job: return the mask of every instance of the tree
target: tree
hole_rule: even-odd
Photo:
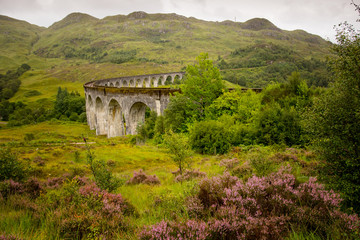
[[[215,100],[207,109],[206,114],[207,118],[216,119],[220,117],[225,114],[231,116],[233,116],[237,123],[246,123],[250,122],[254,114],[260,110],[261,104],[261,99],[262,95],[250,90],[246,92],[242,92],[241,90],[232,91],[226,92]]]
[[[208,53],[201,53],[196,59],[198,63],[194,65],[187,66],[186,71],[186,77],[185,84],[183,88],[184,95],[191,100],[194,106],[198,111],[198,120],[204,118],[205,109],[217,98],[221,95],[225,87],[222,81],[219,69],[213,66],[212,61],[208,59]]]
[[[189,147],[188,141],[186,137],[182,134],[178,133],[175,133],[170,130],[169,132],[165,134],[164,139],[164,143],[168,150],[171,155],[172,160],[176,163],[179,168],[180,174],[181,176],[183,171],[188,165],[189,167],[189,157],[190,157],[192,153]]]
[[[215,67],[213,65],[212,61],[208,59],[208,53],[202,53],[197,58],[197,64],[193,65],[189,65],[186,69],[186,75],[183,88],[183,94],[178,94],[170,98],[170,102],[165,112],[165,122],[168,129],[171,129],[176,132],[187,132],[189,124],[191,124],[196,121],[203,120],[205,116],[205,109],[210,106],[216,98],[218,98],[223,93],[224,85],[219,70]]]
[[[307,128],[313,137],[313,143],[317,148],[324,160],[324,166],[321,172],[325,180],[329,182],[331,186],[342,192],[345,199],[345,206],[352,207],[359,213],[360,211],[360,34],[348,23],[339,24],[340,29],[337,29],[337,44],[332,49],[335,56],[330,60],[330,66],[335,76],[334,83],[326,93],[322,95],[316,100],[307,117],[306,124]],[[358,12],[360,13],[359,7],[354,4]]]
[[[171,97],[168,105],[164,115],[165,121],[165,126],[175,132],[187,132],[188,130],[188,123],[192,123],[193,121],[193,116],[196,116],[197,111],[194,105],[191,100],[182,94],[178,94],[176,95]]]

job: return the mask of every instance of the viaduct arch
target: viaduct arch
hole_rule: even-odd
[[[159,115],[162,115],[169,102],[170,95],[180,91],[180,89],[173,89],[161,87],[163,85],[172,83],[182,79],[185,74],[184,72],[167,73],[124,77],[100,80],[89,82],[84,84],[87,120],[90,129],[95,130],[97,135],[107,135],[108,138],[119,136],[136,134],[137,125],[145,120],[145,112],[147,107],[154,111]]]

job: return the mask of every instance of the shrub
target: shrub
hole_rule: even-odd
[[[113,176],[113,174],[106,168],[106,164],[105,161],[101,160],[96,160],[94,154],[90,151],[90,146],[86,144],[87,152],[87,161],[94,177],[96,182],[97,186],[104,190],[107,190],[111,192],[118,188],[120,184],[120,180]]]
[[[94,160],[91,164],[91,169],[95,179],[97,185],[102,189],[107,190],[111,192],[118,188],[119,186],[119,179],[113,176],[113,174],[106,168],[106,164],[105,161],[101,160]]]
[[[174,133],[170,130],[164,137],[164,145],[167,147],[168,151],[171,155],[172,159],[179,168],[179,173],[182,174],[184,169],[190,166],[190,160],[189,158],[191,155],[192,151],[189,149],[188,140],[183,134],[180,134]]]
[[[235,168],[231,170],[231,174],[240,178],[241,179],[246,180],[253,175],[253,169],[248,161],[246,161],[241,165],[234,167]]]
[[[133,177],[126,182],[126,184],[144,184],[155,185],[160,184],[160,180],[158,179],[156,175],[146,175],[146,174],[141,168],[138,173],[135,170]]]
[[[112,194],[105,190],[101,190],[95,183],[89,183],[78,178],[72,180],[67,182],[59,189],[50,191],[39,199],[38,203],[42,206],[39,210],[39,214],[45,217],[45,221],[50,225],[56,225],[61,238],[70,239],[81,239],[85,238],[96,239],[112,239],[116,233],[125,230],[129,230],[130,227],[126,218],[130,215],[136,214],[135,208],[119,194]]]
[[[269,159],[268,158],[264,152],[257,150],[253,151],[255,152],[250,153],[249,158],[249,162],[250,166],[254,169],[255,174],[258,176],[264,176],[269,174],[275,170],[275,166],[273,162]]]
[[[35,139],[35,137],[33,133],[26,133],[24,137],[24,141],[27,142],[31,141]]]
[[[230,159],[223,159],[221,160],[219,165],[222,166],[223,166],[228,170],[230,170],[239,165],[240,162],[239,161],[237,158],[234,158]]]
[[[16,182],[11,179],[0,182],[0,194],[1,194],[3,198],[7,198],[11,195],[15,195],[16,194],[20,195],[22,194],[26,194],[29,198],[34,199],[40,196],[41,191],[43,191],[43,187],[41,183],[35,178],[31,178],[26,181],[26,182],[22,183]]]
[[[178,239],[182,237],[186,238],[190,236],[195,239],[281,239],[289,235],[293,232],[314,232],[322,239],[359,239],[360,219],[356,214],[350,215],[343,213],[339,210],[341,201],[339,194],[325,190],[324,186],[318,183],[315,178],[310,178],[309,182],[301,184],[297,183],[294,176],[290,174],[291,168],[283,168],[277,172],[265,177],[252,176],[246,183],[226,173],[220,177],[206,178],[200,182],[198,194],[188,201],[188,210],[193,219],[180,223],[163,221],[142,231],[140,235],[140,239]]]
[[[0,150],[0,181],[6,180],[9,179],[18,180],[22,180],[26,177],[27,173],[25,166],[18,160],[16,155],[9,150],[11,149],[5,148],[1,149]]]
[[[43,189],[42,183],[36,178],[31,177],[33,178],[28,179],[24,184],[25,191],[29,196],[32,199],[34,199],[40,196],[40,194]]]
[[[83,112],[79,115],[78,120],[79,122],[86,123],[87,121],[87,119],[86,112]]]
[[[151,112],[146,112],[145,117],[145,121],[144,123],[140,123],[137,127],[137,131],[138,135],[144,142],[148,139],[152,139],[154,136],[154,130],[157,118],[157,113],[154,111],[149,111]]]
[[[63,183],[64,183],[65,179],[64,177],[56,177],[52,178],[48,178],[45,182],[45,184],[46,188],[51,189],[56,189],[60,188]]]
[[[69,120],[72,121],[78,121],[79,117],[77,113],[75,112],[71,113],[71,115],[69,116]]]
[[[78,161],[79,163],[81,159],[80,158],[80,152],[76,150],[74,153],[74,161],[78,163]]]
[[[209,235],[206,230],[207,227],[205,223],[192,220],[190,220],[183,224],[174,222],[169,222],[163,221],[158,224],[147,229],[141,232],[139,238],[145,240],[166,239],[170,240],[187,239],[192,239],[196,240],[201,239],[206,239]]]
[[[25,98],[26,97],[30,97],[42,95],[42,93],[36,90],[30,90],[24,93]]]
[[[111,167],[115,167],[116,166],[116,162],[115,161],[110,159],[111,160],[109,160],[106,162],[107,166]]]
[[[277,144],[286,144],[289,146],[295,145],[299,145],[303,144],[302,134],[303,130],[300,124],[300,116],[294,107],[283,108],[277,103],[273,103],[266,106],[260,111],[256,117],[256,127],[258,130],[257,134],[259,143],[268,144],[266,145]]]
[[[228,152],[231,146],[231,134],[229,130],[226,125],[218,121],[212,120],[207,121],[203,121],[195,123],[190,130],[190,144],[194,150],[204,154],[222,154]]]
[[[0,235],[0,240],[21,240],[21,238],[15,237],[17,236],[9,235]]]
[[[187,169],[183,174],[180,174],[180,171],[172,172],[176,177],[175,176],[175,181],[177,182],[188,181],[197,178],[201,178],[206,177],[206,173],[194,169],[192,170]]]
[[[202,180],[199,184],[200,189],[197,196],[204,207],[206,209],[210,210],[210,209],[219,205],[223,205],[223,199],[225,196],[224,189],[229,188],[236,184],[239,179],[236,177],[232,176],[228,173],[225,173],[219,177],[215,177],[211,179],[206,178]]]
[[[11,179],[9,180],[7,180],[0,182],[0,194],[2,198],[7,199],[8,197],[9,196],[15,194],[22,194],[24,191],[24,187],[22,183],[16,182]]]
[[[76,167],[72,167],[70,168],[69,177],[70,179],[75,177],[78,176],[83,177],[85,175],[86,171],[86,169],[82,167],[78,167],[74,166]]]

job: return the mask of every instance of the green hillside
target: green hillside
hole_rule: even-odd
[[[77,13],[71,14],[42,32],[39,40],[34,46],[34,53],[39,56],[46,57],[60,57],[85,59],[94,62],[104,62],[121,63],[131,61],[153,62],[161,64],[184,64],[192,61],[201,52],[209,52],[210,56],[226,56],[235,49],[250,46],[257,42],[271,43],[291,48],[302,57],[306,58],[315,57],[322,58],[328,47],[328,43],[319,37],[300,31],[289,32],[280,30],[266,19],[253,19],[243,23],[236,23],[228,21],[222,22],[210,22],[184,17],[174,14],[147,14],[143,12],[136,12],[125,16],[121,15],[109,17],[100,20],[85,14]]]
[[[309,84],[326,85],[324,61],[329,52],[330,43],[318,36],[300,30],[286,31],[280,29],[266,19],[256,18],[242,23],[229,21],[219,22],[211,22],[182,16],[175,14],[149,14],[142,12],[135,12],[126,16],[122,15],[111,16],[100,19],[81,13],[73,13],[48,28],[43,28],[4,16],[0,16],[0,31],[6,34],[1,34],[0,74],[15,69],[25,62],[34,69],[21,78],[22,84],[19,91],[12,100],[34,101],[43,97],[54,97],[58,86],[65,86],[70,90],[82,91],[82,86],[86,81],[113,77],[182,70],[187,65],[192,63],[201,52],[208,52],[210,57],[223,72],[224,79],[243,86],[254,87],[264,87],[271,81],[283,81],[293,71],[300,71],[309,80]],[[26,93],[33,90],[39,90],[44,95],[25,97]],[[320,83],[312,79],[321,79]]]
[[[17,20],[9,17],[0,15],[0,72],[2,72],[15,68],[25,62],[31,62],[35,58],[31,57],[32,53],[32,47],[40,38],[39,34],[46,29],[28,23],[24,21]]]

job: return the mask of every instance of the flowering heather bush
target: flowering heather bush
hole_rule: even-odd
[[[11,195],[18,194],[27,194],[30,198],[34,199],[38,197],[43,189],[42,184],[35,178],[31,178],[26,181],[26,182],[22,183],[16,182],[11,179],[0,182],[0,195],[4,198],[6,198]]]
[[[34,199],[38,197],[43,189],[42,183],[36,178],[29,178],[24,184],[25,191],[30,197],[30,198]]]
[[[231,158],[233,159],[225,159],[221,160],[220,164],[218,165],[223,166],[228,170],[230,170],[239,165],[240,161],[236,158]]]
[[[128,215],[135,214],[135,208],[119,194],[113,194],[101,189],[94,183],[86,183],[85,185],[74,178],[72,181],[65,183],[61,189],[50,191],[39,199],[43,207],[40,211],[46,217],[48,222],[57,226],[59,230],[61,237],[69,239],[79,239],[86,238],[105,239],[110,238],[117,232],[129,228],[129,225],[125,219]]]
[[[24,192],[24,188],[23,184],[16,182],[11,179],[9,180],[7,180],[0,182],[0,194],[1,198],[5,199],[8,198],[9,195],[16,194],[16,193],[20,194]]]
[[[202,222],[198,222],[193,220],[190,220],[184,223],[168,222],[163,221],[158,224],[146,229],[140,233],[140,239],[153,240],[163,239],[170,240],[189,240],[187,239],[195,240],[206,239],[209,235],[206,230],[206,223]]]
[[[138,173],[134,171],[134,173],[133,177],[126,182],[126,184],[144,184],[155,185],[160,184],[160,180],[158,179],[156,175],[146,175],[146,174],[141,168]]]
[[[319,237],[327,239],[331,238],[340,239],[359,239],[360,221],[358,215],[348,215],[339,211],[341,200],[339,194],[325,190],[323,185],[317,183],[316,178],[311,178],[308,183],[298,184],[288,168],[283,168],[277,172],[264,177],[253,176],[244,183],[236,177],[233,177],[226,173],[219,177],[209,178],[204,179],[200,182],[198,195],[189,199],[188,204],[189,215],[192,219],[183,223],[163,222],[143,230],[140,235],[140,239],[186,239],[190,236],[198,236],[193,239],[281,239],[287,237],[292,231],[307,232],[315,232]]]
[[[236,184],[239,179],[236,177],[232,176],[228,173],[225,173],[219,177],[215,177],[211,179],[206,178],[201,181],[199,185],[200,189],[197,197],[198,197],[204,207],[204,209],[211,209],[218,206],[223,205],[223,201],[225,196],[224,193],[224,189],[229,188]]]
[[[279,152],[277,153],[270,158],[270,160],[274,161],[275,162],[279,163],[287,161],[298,162],[298,157],[296,155],[289,153],[281,153]]]
[[[246,180],[253,175],[253,169],[248,161],[245,161],[244,163],[233,168],[230,172],[233,176],[236,176],[244,180]]]
[[[199,178],[201,178],[206,177],[206,173],[202,172],[198,170],[190,170],[186,169],[181,176],[180,171],[181,170],[179,170],[175,172],[171,172],[177,177],[175,177],[175,181],[177,182],[188,181],[192,179]]]
[[[21,240],[21,239],[15,236],[11,235],[6,235],[8,236],[4,235],[0,235],[0,240]]]
[[[64,177],[56,177],[52,178],[48,178],[45,182],[45,184],[46,188],[51,189],[58,189],[63,184],[65,180]]]

